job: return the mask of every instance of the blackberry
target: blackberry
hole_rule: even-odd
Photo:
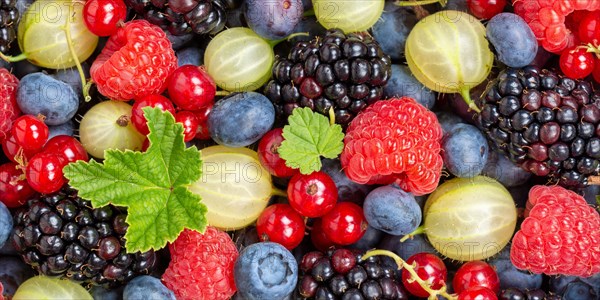
[[[550,293],[548,294],[541,289],[527,290],[521,290],[517,288],[509,288],[502,291],[501,292],[498,299],[501,300],[559,300],[562,298],[558,295]]]
[[[274,104],[279,117],[288,117],[296,107],[308,107],[317,112],[328,115],[330,108],[334,109],[336,123],[346,125],[354,118],[357,113],[367,106],[381,99],[383,94],[383,88],[391,75],[391,61],[389,56],[385,55],[379,45],[372,37],[365,33],[351,33],[347,35],[337,29],[327,30],[323,37],[317,37],[309,42],[298,42],[291,50],[287,58],[278,58],[273,66],[272,73],[273,79],[266,85],[264,93]]]
[[[116,207],[110,206],[93,209],[89,202],[78,197],[76,190],[66,187],[57,193],[32,199],[14,215],[15,227],[12,237],[13,244],[25,262],[44,275],[66,277],[79,282],[112,287],[123,284],[139,274],[150,274],[154,269],[157,257],[153,251],[131,254],[126,252],[124,236],[128,226],[125,222],[126,214]]]
[[[501,72],[496,80],[489,85],[485,96],[478,104],[482,111],[478,116],[478,122],[493,147],[505,155],[516,164],[538,176],[547,176],[551,181],[573,189],[581,188],[587,184],[590,176],[598,175],[600,169],[600,95],[594,91],[591,83],[562,76],[550,70],[529,66],[522,69],[509,68]]]
[[[125,0],[126,5],[134,10],[139,16],[160,27],[174,35],[184,35],[193,33],[198,34],[215,34],[224,29],[227,18],[227,11],[239,7],[242,1],[240,0]]]
[[[361,253],[341,248],[324,253],[317,251],[310,252],[304,255],[299,265],[303,275],[298,282],[297,289],[300,296],[309,299],[408,299],[408,294],[400,282],[396,280],[397,276],[394,262],[387,258],[372,257],[364,261],[360,261]]]
[[[10,50],[12,42],[17,38],[17,27],[20,15],[19,11],[16,7],[16,0],[2,0],[0,3],[0,52],[5,53]]]

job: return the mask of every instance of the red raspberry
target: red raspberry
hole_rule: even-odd
[[[167,288],[171,289],[179,300],[191,299],[198,300],[211,300],[230,299],[235,293],[236,289],[234,281],[234,264],[239,254],[235,245],[228,234],[213,227],[207,227],[204,234],[186,229],[181,234],[169,247],[171,259],[168,267],[163,275],[162,280]]]
[[[21,113],[16,101],[16,95],[19,82],[17,78],[4,68],[0,68],[0,141],[4,140],[11,129],[13,122]]]
[[[347,176],[353,181],[363,184],[389,184],[395,182],[403,189],[417,195],[430,194],[437,186],[440,178],[443,162],[440,155],[442,131],[435,114],[419,104],[412,98],[403,97],[376,102],[358,114],[349,126],[344,140],[345,146],[341,156],[341,162]]]
[[[166,88],[167,79],[177,66],[177,59],[171,45],[164,32],[158,27],[144,20],[134,20],[127,23],[109,38],[101,53],[92,65],[90,72],[92,79],[96,84],[100,93],[114,100],[129,100],[146,96],[152,94],[161,94]]]
[[[596,0],[580,0],[576,1],[568,0],[513,0],[514,12],[526,21],[536,36],[540,45],[548,51],[559,54],[565,49],[579,45],[577,34],[578,28],[575,23],[581,18],[576,18],[570,15],[575,12],[586,10],[587,11],[594,11],[600,9],[600,1]]]
[[[600,271],[600,216],[596,210],[587,204],[583,197],[560,186],[534,186],[530,191],[525,213],[526,217],[520,228],[513,237],[510,256],[512,262],[517,268],[550,275],[562,275],[588,277]]]

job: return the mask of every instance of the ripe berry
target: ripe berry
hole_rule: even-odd
[[[476,286],[462,292],[458,294],[458,300],[496,300],[498,299],[496,295],[493,291],[488,288],[480,286]]]
[[[38,192],[46,194],[57,192],[66,182],[62,170],[66,163],[64,159],[52,153],[41,152],[35,155],[29,162],[26,169],[26,175],[29,185]]]
[[[351,202],[340,202],[332,210],[321,218],[322,224],[322,230],[327,239],[338,245],[349,245],[358,241],[364,234],[368,226],[361,207]]]
[[[594,46],[598,46],[600,42],[600,11],[595,11],[591,12],[588,12],[581,22],[580,21],[578,31],[581,42],[586,44],[590,43],[594,45]]]
[[[467,2],[470,12],[476,17],[480,19],[490,19],[496,15],[502,12],[507,3],[507,0],[467,0]]]
[[[147,121],[144,115],[142,108],[147,107],[157,107],[164,111],[169,111],[175,117],[175,109],[171,101],[167,98],[163,96],[159,95],[149,95],[137,100],[133,103],[131,120],[135,127],[141,134],[145,135],[149,135],[149,130],[147,125]]]
[[[59,135],[50,139],[43,148],[43,152],[56,154],[62,156],[67,163],[74,162],[79,160],[88,161],[89,157],[85,149],[79,141],[75,138],[70,136],[64,135]]]
[[[351,251],[342,247],[341,249],[337,249],[333,252],[331,256],[332,266],[336,272],[341,274],[345,274],[351,270],[356,264],[356,255]]]
[[[594,69],[595,65],[595,58],[593,54],[588,52],[585,47],[575,47],[566,50],[561,54],[559,62],[561,70],[566,76],[575,79],[580,79],[586,77],[592,73]]]
[[[37,152],[38,154],[39,149],[31,150],[27,150],[23,149],[20,145],[18,145],[13,135],[9,135],[2,143],[2,147],[3,151],[7,158],[14,162],[18,162],[22,159],[27,161],[31,159]]]
[[[199,123],[195,138],[201,140],[206,140],[210,139],[210,134],[208,124],[208,117],[215,103],[211,103],[211,104],[199,110],[194,112]]]
[[[94,34],[100,36],[109,36],[113,34],[117,31],[119,22],[124,22],[126,18],[127,8],[123,0],[87,0],[83,9],[83,19],[88,29]]]
[[[184,65],[175,70],[168,81],[168,91],[170,98],[178,108],[186,110],[198,110],[211,104],[214,100],[216,92],[216,85],[214,81],[203,68],[192,65]]]
[[[315,248],[321,251],[325,251],[329,248],[336,245],[333,241],[330,240],[323,230],[322,221],[320,218],[314,221],[311,232],[310,237],[311,235],[311,241]]]
[[[25,150],[40,151],[47,141],[49,133],[48,127],[42,120],[30,115],[25,115],[16,119],[13,125],[11,132],[17,144],[21,146]]]
[[[275,204],[266,208],[261,214],[257,220],[256,225],[258,236],[261,241],[269,241],[279,243],[289,250],[293,249],[301,243],[305,233],[305,225],[302,216],[296,212],[289,204]]]
[[[453,287],[455,292],[460,294],[462,292],[477,286],[487,287],[495,293],[499,293],[500,284],[498,275],[490,265],[482,261],[472,261],[464,264],[457,270],[453,280]]]
[[[276,128],[266,133],[260,140],[257,151],[260,163],[269,171],[269,173],[275,176],[285,178],[290,177],[298,173],[298,169],[295,169],[288,167],[278,153],[278,149],[284,139],[283,136],[283,128]]]
[[[183,135],[184,133],[184,141],[187,142],[192,140],[195,136],[198,129],[199,124],[198,120],[196,116],[193,112],[187,111],[180,111],[176,113],[175,118],[176,122],[181,123],[184,129]]]
[[[324,172],[319,171],[306,175],[299,173],[293,176],[288,185],[287,192],[290,205],[303,216],[311,218],[320,217],[326,214],[333,209],[337,201],[338,196],[337,187],[331,178]]]
[[[447,270],[442,260],[436,255],[429,253],[417,253],[407,259],[406,262],[411,265],[416,265],[414,268],[417,274],[422,280],[431,282],[431,289],[438,290],[445,284],[447,277]],[[411,274],[406,269],[402,269],[402,281],[407,290],[412,294],[418,297],[428,297],[429,293],[422,288],[419,283],[411,279]]]
[[[18,207],[24,204],[31,197],[36,193],[29,185],[22,171],[16,163],[10,162],[0,165],[0,196],[1,194],[0,201],[4,203],[8,207]]]
[[[13,122],[21,113],[16,101],[16,97],[19,81],[7,68],[0,68],[0,142],[4,140],[9,133]]]

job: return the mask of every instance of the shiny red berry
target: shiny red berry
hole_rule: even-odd
[[[278,153],[278,149],[284,139],[282,134],[283,132],[282,128],[276,128],[266,133],[260,140],[257,151],[259,159],[263,167],[265,167],[272,175],[283,178],[287,178],[297,174],[300,170],[288,167]]]
[[[406,262],[410,265],[414,265],[414,268],[417,274],[422,280],[431,282],[431,288],[437,290],[441,288],[446,283],[447,277],[447,269],[442,260],[436,255],[429,253],[417,253],[407,259]],[[429,293],[421,287],[417,281],[412,280],[411,274],[404,268],[402,271],[402,281],[408,292],[418,297],[422,297],[426,298],[429,297]]]
[[[260,215],[256,223],[256,228],[260,241],[269,241],[281,244],[282,245],[289,250],[296,248],[303,240],[305,233],[305,225],[302,216],[295,211],[289,204],[275,204],[266,208]]]
[[[18,145],[13,135],[9,135],[2,143],[2,147],[3,151],[7,158],[14,162],[19,162],[19,160],[23,159],[26,161],[30,160],[32,157],[40,151],[40,149],[28,150],[23,149],[20,145]]]
[[[46,194],[53,193],[61,189],[61,187],[65,184],[66,180],[63,175],[62,169],[66,165],[66,161],[60,156],[50,153],[42,152],[35,155],[29,162],[26,169],[26,177],[29,184],[32,188],[38,192]]]
[[[581,79],[590,75],[593,71],[595,67],[595,61],[596,59],[592,53],[587,52],[586,47],[573,47],[562,52],[560,56],[559,63],[561,71],[568,77],[574,79]]]
[[[184,133],[184,141],[187,142],[193,140],[197,132],[199,124],[198,120],[196,116],[193,112],[187,111],[180,111],[176,113],[175,118],[176,122],[181,123],[184,129],[183,135]]]
[[[306,175],[298,173],[292,177],[288,185],[287,192],[289,202],[291,206],[303,216],[311,218],[320,217],[326,214],[332,210],[337,202],[338,194],[337,188],[330,176],[321,171]]]
[[[195,138],[201,140],[207,140],[211,139],[208,124],[208,117],[214,105],[214,103],[212,103],[207,106],[199,110],[194,112],[196,116],[199,123]]]
[[[322,224],[322,229],[326,237],[334,243],[340,245],[349,245],[358,241],[364,234],[368,226],[368,225],[361,207],[351,202],[342,202],[336,204],[334,208],[321,218]]]
[[[175,117],[175,109],[171,101],[167,98],[163,96],[159,95],[149,95],[135,101],[132,108],[132,113],[131,120],[135,127],[141,134],[145,135],[149,135],[149,130],[147,126],[147,121],[145,117],[142,108],[147,107],[157,107],[164,111],[169,111]]]
[[[334,251],[331,256],[331,260],[332,266],[337,273],[344,274],[348,273],[356,264],[356,256],[353,252],[348,249],[341,248]]]
[[[89,159],[88,155],[85,149],[79,141],[75,138],[70,136],[64,135],[59,135],[50,139],[43,148],[43,152],[49,153],[53,153],[61,156],[68,163],[74,162],[79,160],[88,161]]]
[[[24,150],[39,151],[42,149],[48,138],[49,134],[48,126],[41,120],[31,115],[23,115],[14,121],[11,133],[17,144],[21,146]]]
[[[192,65],[184,65],[175,70],[168,81],[168,89],[169,97],[178,108],[186,110],[198,110],[211,104],[214,100],[216,93],[216,85],[214,81],[203,68]]]
[[[586,44],[590,43],[596,46],[600,45],[600,11],[593,11],[587,13],[585,17],[583,18],[579,24],[578,30],[579,38],[582,43]]]
[[[500,283],[498,275],[490,265],[482,261],[471,261],[462,265],[457,271],[453,279],[453,287],[455,292],[460,294],[463,291],[468,290],[474,287],[479,286],[487,287],[495,293],[498,293],[500,288]]]
[[[35,190],[30,187],[21,168],[20,169],[16,163],[11,162],[0,165],[0,201],[4,203],[8,207],[12,208],[21,206],[31,197],[35,194]]]
[[[310,236],[311,236],[311,241],[315,248],[321,251],[325,251],[330,248],[336,246],[336,244],[330,240],[328,236],[324,232],[322,224],[322,220],[320,218],[314,220]]]
[[[467,2],[470,12],[476,17],[480,19],[490,19],[496,15],[502,12],[507,4],[507,0],[467,0]]]
[[[498,300],[497,296],[496,295],[493,291],[488,288],[479,286],[478,286],[471,288],[460,293],[459,294],[457,300]]]
[[[600,83],[600,62],[596,63],[595,64],[594,69],[592,73],[593,79],[598,83]]]
[[[109,36],[113,34],[117,31],[119,23],[125,21],[127,12],[127,8],[123,0],[87,0],[83,9],[83,18],[87,28],[94,34],[100,36]]]

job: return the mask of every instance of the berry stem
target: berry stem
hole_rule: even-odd
[[[588,176],[587,181],[588,179],[587,184],[590,185],[600,185],[600,176]]]
[[[287,192],[284,191],[275,187],[273,187],[271,191],[271,196],[275,196],[286,197],[287,199]]]
[[[65,33],[70,53],[76,64],[80,78],[82,86],[82,90],[85,101],[88,102],[92,99],[89,94],[89,88],[90,87],[86,88],[87,85],[86,82],[85,74],[82,67],[78,57],[77,56],[73,45],[73,41],[71,36],[70,25],[70,20],[73,18],[67,18],[64,28]],[[73,7],[69,4],[69,15],[73,15],[72,11]]]
[[[410,238],[412,238],[416,235],[420,234],[424,234],[426,231],[425,227],[423,226],[419,226],[412,232],[404,236],[400,239],[400,242],[404,242]]]
[[[291,34],[284,38],[279,40],[266,40],[269,45],[273,48],[282,42],[291,40],[293,38],[300,36],[310,36],[309,32],[299,32]]]
[[[5,61],[10,62],[18,62],[27,59],[27,55],[26,53],[22,53],[16,56],[8,56],[0,52],[0,58]]]
[[[427,5],[431,4],[438,3],[444,7],[446,6],[447,0],[402,0],[394,2],[395,5],[404,7],[409,6],[418,6]]]
[[[231,94],[231,92],[227,91],[216,91],[215,95],[218,96],[227,96]]]
[[[472,110],[478,113],[481,113],[481,111],[477,106],[472,100],[470,94],[470,89],[466,87],[462,87],[460,91],[460,93],[463,98],[463,99],[467,104],[469,108],[469,110]]]
[[[335,123],[335,113],[333,107],[330,107],[329,111],[328,112],[329,118],[329,122],[332,127]]]
[[[438,299],[438,295],[443,297],[449,300],[455,300],[458,298],[456,296],[448,293],[444,284],[441,289],[437,290],[431,288],[431,283],[424,280],[420,278],[415,269],[416,266],[407,263],[399,256],[393,252],[387,250],[383,250],[375,249],[366,252],[361,258],[362,262],[370,257],[380,255],[389,257],[393,259],[397,264],[399,269],[405,268],[411,275],[411,279],[417,282],[423,289],[429,293],[428,299],[433,300]]]
[[[305,11],[304,10],[303,17],[306,17],[315,16],[315,12],[314,9],[310,9]]]

